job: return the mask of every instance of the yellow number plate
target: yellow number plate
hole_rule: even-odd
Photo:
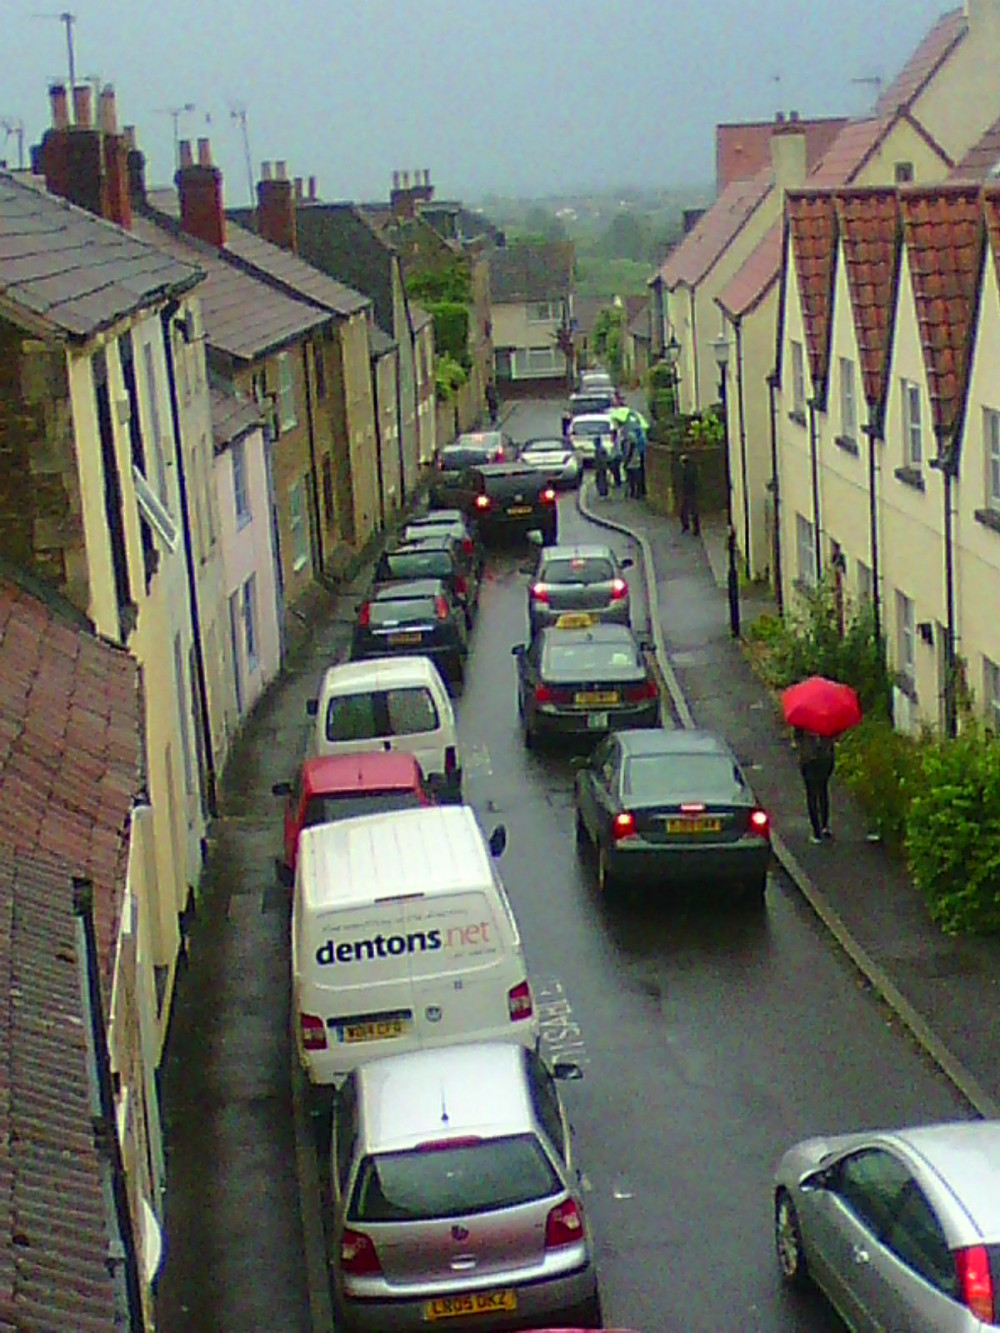
[[[391,634],[387,637],[390,645],[406,645],[417,644],[422,641],[423,637],[422,632],[401,632]]]
[[[494,1292],[478,1292],[449,1297],[442,1297],[425,1303],[423,1312],[425,1321],[434,1321],[451,1317],[490,1313],[498,1311],[513,1312],[517,1310],[516,1291],[508,1289]]]
[[[596,617],[589,612],[564,612],[557,617],[554,627],[562,629],[575,629],[588,628],[596,623]]]
[[[575,701],[577,705],[586,706],[605,706],[618,704],[620,695],[616,692],[604,692],[592,691],[590,692],[580,692],[575,695]]]
[[[341,1040],[346,1044],[374,1041],[394,1038],[404,1035],[408,1029],[408,1021],[399,1017],[394,1019],[368,1021],[354,1024],[345,1024],[340,1028]]]
[[[668,834],[716,833],[721,831],[722,824],[720,819],[708,817],[668,818],[666,824]]]
[[[509,516],[522,516],[529,515],[532,511],[532,506],[514,506],[508,508],[507,512]]]

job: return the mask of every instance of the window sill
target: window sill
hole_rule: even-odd
[[[793,408],[788,414],[789,420],[804,428],[807,424],[806,416],[804,412]]]
[[[835,443],[838,448],[851,455],[857,457],[860,452],[858,443],[854,438],[846,436],[839,436],[835,438]]]
[[[904,484],[923,493],[926,488],[924,479],[920,469],[909,465],[898,467],[894,470],[894,477]]]
[[[989,508],[984,509],[978,509],[974,511],[974,518],[979,523],[995,532],[1000,533],[1000,510]]]

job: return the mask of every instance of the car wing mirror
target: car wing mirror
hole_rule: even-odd
[[[581,1066],[571,1061],[556,1061],[552,1067],[552,1073],[554,1078],[561,1081],[569,1081],[578,1080],[583,1077],[583,1071]]]
[[[318,698],[311,698],[306,701],[306,712],[308,716],[313,717],[317,716],[318,712]]]
[[[652,640],[642,639],[639,644],[641,651],[645,653],[651,653],[655,652],[655,646]]]
[[[532,544],[538,546],[542,546],[542,538],[540,532],[531,529],[528,534],[528,541]]]
[[[503,854],[507,844],[507,831],[505,825],[501,824],[495,827],[489,836],[488,845],[492,857],[497,858]]]
[[[828,1188],[831,1183],[833,1172],[828,1166],[811,1172],[804,1176],[799,1183],[802,1190],[808,1192]]]
[[[512,646],[511,651],[512,656],[517,657],[523,656],[526,651],[526,645],[522,644],[519,644]]]
[[[279,858],[275,858],[275,870],[277,881],[281,886],[291,888],[294,883],[294,875],[291,869]]]
[[[622,569],[632,568],[634,565],[634,560],[630,557],[626,557],[619,562]]]
[[[570,768],[578,770],[589,767],[590,760],[587,755],[572,755],[569,760]]]
[[[290,796],[292,789],[292,783],[289,781],[282,781],[273,784],[271,789],[274,796]]]

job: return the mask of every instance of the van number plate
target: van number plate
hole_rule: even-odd
[[[380,1020],[368,1020],[363,1022],[343,1024],[338,1029],[338,1038],[341,1043],[350,1044],[396,1038],[404,1035],[408,1032],[410,1025],[408,1019],[397,1017]]]
[[[442,1297],[426,1302],[424,1306],[424,1320],[433,1321],[445,1318],[489,1313],[499,1311],[512,1312],[517,1310],[516,1292],[510,1289],[497,1291],[471,1293],[449,1297]]]

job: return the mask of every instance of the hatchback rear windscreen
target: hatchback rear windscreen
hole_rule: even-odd
[[[446,1218],[513,1207],[549,1197],[561,1191],[561,1184],[536,1135],[528,1134],[463,1143],[457,1146],[433,1143],[414,1150],[370,1156],[363,1160],[351,1202],[350,1220],[361,1222],[402,1222]]]
[[[614,576],[614,570],[610,561],[603,558],[581,558],[559,559],[546,562],[540,574],[540,580],[546,584],[557,585],[580,584],[589,585],[610,582]]]
[[[547,666],[552,675],[571,680],[598,680],[604,672],[612,671],[616,673],[629,668],[639,669],[640,665],[635,648],[628,644],[576,642],[571,644],[551,644],[547,658]]]
[[[326,740],[332,743],[373,739],[377,737],[419,734],[437,730],[440,724],[436,705],[428,689],[422,685],[333,696],[328,702],[325,723]]]
[[[585,394],[575,395],[571,400],[571,408],[573,413],[577,415],[590,412],[599,412],[606,411],[613,403],[613,394],[605,391],[598,391],[591,394]]]
[[[403,598],[397,601],[387,601],[379,600],[371,602],[369,613],[369,625],[374,628],[385,628],[402,623],[433,622],[436,616],[435,599],[431,597]]]
[[[358,816],[417,808],[422,805],[419,794],[413,791],[393,789],[386,791],[353,792],[340,794],[328,794],[312,797],[307,801],[303,819],[303,828]]]
[[[460,470],[485,463],[491,461],[499,450],[499,446],[476,446],[474,447],[455,447],[442,450],[441,456],[443,470]]]
[[[663,803],[668,804],[684,801],[731,802],[743,798],[745,791],[731,760],[724,755],[679,753],[665,756],[637,756],[627,760],[624,775],[624,792],[627,798],[641,804]]]
[[[586,421],[579,421],[573,424],[573,434],[584,438],[591,437],[595,438],[611,433],[611,427],[609,423]]]
[[[383,566],[383,577],[392,579],[441,578],[449,577],[453,572],[451,557],[446,550],[433,549],[425,551],[391,553],[385,556]]]

